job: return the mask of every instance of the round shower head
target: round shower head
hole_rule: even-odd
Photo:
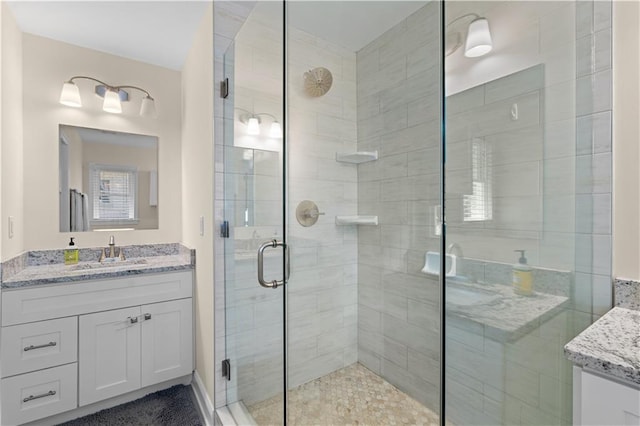
[[[318,67],[304,73],[304,86],[306,93],[313,97],[318,97],[327,93],[331,87],[333,79],[331,72],[327,69],[322,67]]]

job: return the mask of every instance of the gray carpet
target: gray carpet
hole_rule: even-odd
[[[203,426],[190,386],[177,385],[165,390],[150,394],[140,399],[127,403],[61,424],[60,426],[144,426]]]

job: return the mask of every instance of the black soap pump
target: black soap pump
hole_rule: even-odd
[[[74,237],[71,237],[69,243],[68,248],[64,250],[64,259],[65,265],[77,264],[79,260],[79,251],[76,247],[74,241]]]

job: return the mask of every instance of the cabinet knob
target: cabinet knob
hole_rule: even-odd
[[[129,318],[131,324],[134,324],[138,322],[138,318],[136,317],[128,317],[128,320]]]
[[[153,316],[149,313],[145,313],[144,316],[144,320],[150,320],[152,317]]]

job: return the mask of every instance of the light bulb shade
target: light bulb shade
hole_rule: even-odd
[[[274,121],[271,125],[269,134],[270,138],[280,139],[283,137],[282,128],[279,122],[278,121]]]
[[[115,91],[110,89],[106,91],[104,98],[103,109],[105,112],[116,113],[121,113],[122,109],[119,94]]]
[[[488,20],[485,18],[477,18],[469,24],[465,47],[465,56],[470,58],[477,57],[484,55],[491,51],[493,46]]]
[[[257,117],[251,117],[248,119],[247,126],[247,133],[250,135],[259,135],[260,133],[260,125],[259,121]]]
[[[144,117],[152,118],[156,118],[157,116],[154,99],[147,95],[142,101],[140,112],[140,115]]]
[[[82,105],[78,87],[75,83],[69,81],[64,83],[61,93],[59,102],[64,105],[74,107],[81,107]]]

